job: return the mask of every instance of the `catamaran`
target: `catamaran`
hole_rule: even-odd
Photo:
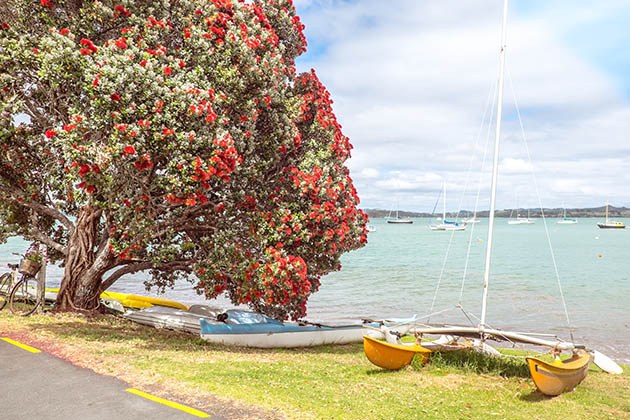
[[[528,357],[528,363],[532,379],[541,393],[552,396],[571,390],[585,378],[588,371],[588,367],[592,361],[607,372],[617,374],[622,372],[621,367],[604,355],[583,345],[563,340],[548,334],[537,334],[506,331],[490,327],[487,321],[488,296],[491,274],[491,266],[496,208],[496,202],[502,115],[506,43],[506,32],[508,5],[508,0],[504,0],[500,54],[500,63],[497,90],[497,102],[495,136],[488,229],[486,245],[481,316],[477,326],[439,326],[406,324],[385,330],[386,341],[396,346],[389,346],[385,343],[376,341],[368,337],[364,338],[364,349],[367,357],[374,364],[381,367],[398,369],[409,364],[416,354],[421,354],[424,361],[431,342],[426,343],[420,340],[426,335],[438,335],[445,344],[438,343],[433,347],[438,350],[451,348],[457,348],[457,337],[473,338],[476,349],[497,354],[496,350],[486,344],[487,340],[508,341],[550,347],[558,357],[554,362],[548,363],[535,357]],[[406,345],[409,350],[404,352],[405,346],[399,338],[405,334],[415,334],[416,344]],[[567,362],[559,359],[561,351],[570,351],[572,356]]]

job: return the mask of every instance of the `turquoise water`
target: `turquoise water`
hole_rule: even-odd
[[[430,322],[470,323],[466,315],[476,324],[481,311],[482,284],[487,228],[487,218],[463,232],[435,232],[427,227],[433,220],[416,218],[413,225],[387,224],[384,219],[371,219],[377,231],[369,233],[368,246],[342,257],[342,270],[325,277],[319,292],[310,299],[307,318],[314,321],[353,320],[364,318],[407,317],[416,314],[424,321],[431,312]],[[596,225],[597,219],[580,219],[577,225],[557,225],[555,219],[548,219],[547,224],[575,341],[583,342],[620,361],[630,363],[630,230],[600,230]],[[507,225],[507,219],[497,219],[488,302],[487,323],[495,327],[521,331],[554,333],[568,339],[570,334],[543,222],[539,218],[534,225]],[[143,274],[121,278],[111,290],[148,295],[142,283]],[[204,299],[196,295],[187,282],[166,293],[167,297],[187,303],[202,303]],[[25,242],[13,239],[0,247],[0,267],[16,259],[11,252],[24,252]],[[57,285],[63,271],[57,267],[48,267],[48,285]],[[218,300],[218,305],[229,306],[226,300]],[[459,303],[464,310],[456,308]]]

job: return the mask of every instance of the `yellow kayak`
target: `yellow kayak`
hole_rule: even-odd
[[[116,292],[107,291],[102,293],[100,297],[103,299],[107,299],[119,302],[124,307],[136,309],[142,309],[154,306],[164,306],[184,310],[188,310],[188,306],[176,301],[154,297],[145,296]],[[46,299],[52,300],[56,299],[56,295],[60,289],[57,288],[46,288]]]
[[[176,301],[153,297],[106,291],[101,294],[101,298],[114,300],[120,302],[125,307],[137,309],[142,309],[156,305],[170,307],[183,310],[187,310],[188,306]]]

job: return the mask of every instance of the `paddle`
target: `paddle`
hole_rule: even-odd
[[[619,374],[623,373],[623,369],[615,362],[607,356],[595,350],[590,350],[590,352],[593,356],[593,363],[601,369],[606,372],[612,374]]]

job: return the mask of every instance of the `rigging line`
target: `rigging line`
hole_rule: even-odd
[[[494,110],[496,95],[497,84],[494,81],[489,91],[483,116],[475,142],[475,149],[476,151],[484,126],[487,126],[486,138],[479,177],[473,213],[473,220],[476,218],[478,209],[481,187],[481,183],[487,157],[488,148],[492,126],[491,122],[494,116]],[[468,268],[472,246],[473,236],[474,238],[475,223],[472,223],[472,225],[469,237],[467,251],[463,273],[459,299],[459,304],[462,303],[466,277],[468,273]],[[473,154],[468,172],[470,172],[475,155]],[[488,109],[490,109],[489,119],[486,120]],[[465,191],[467,188],[467,184],[466,182]],[[490,103],[492,98],[492,103]]]
[[[568,327],[571,328],[571,323],[563,290],[560,278],[557,264],[552,244],[548,226],[543,207],[536,176],[534,171],[530,152],[518,103],[512,80],[510,71],[508,66],[507,71],[516,111],[520,127],[522,138],[531,169],[532,178],[534,185],[535,191],[537,195],[539,207],[541,211],[541,218],[542,218],[554,270],[557,283],[559,290],[564,311]],[[572,341],[573,339],[573,335],[571,331]]]
[[[431,214],[434,215],[441,196],[442,194],[442,190],[440,190],[440,192],[434,206],[432,211]]]
[[[444,256],[440,273],[436,287],[433,297],[432,302],[430,309],[431,313],[434,310],[435,304],[440,287],[443,277],[446,265],[453,240],[455,232],[454,230],[451,230],[446,252]],[[430,322],[430,315],[427,319],[427,322]]]

